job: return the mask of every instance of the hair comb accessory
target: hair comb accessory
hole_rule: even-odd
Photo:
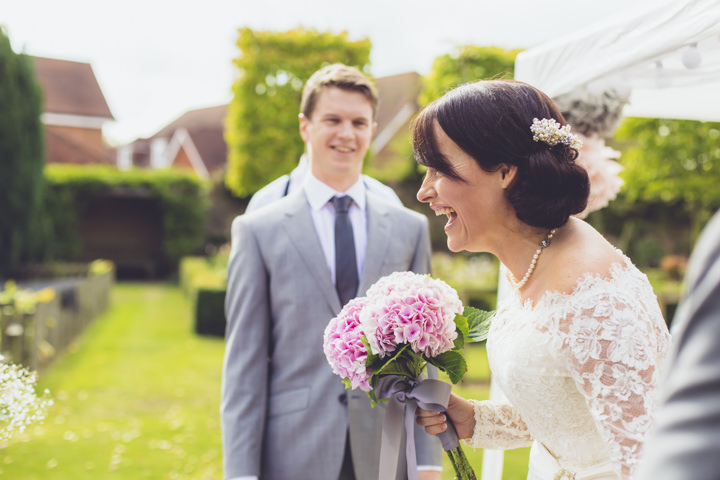
[[[543,142],[550,146],[555,146],[559,144],[563,144],[578,150],[582,147],[582,143],[578,137],[570,132],[571,126],[567,125],[561,127],[559,123],[555,120],[546,118],[541,120],[534,118],[530,129],[533,134],[533,140],[536,142]]]

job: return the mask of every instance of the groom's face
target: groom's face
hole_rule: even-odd
[[[373,120],[373,110],[370,102],[363,93],[328,86],[320,94],[310,118],[300,116],[300,129],[301,135],[307,146],[311,169],[314,176],[325,183],[341,191],[339,185],[348,187],[358,179],[361,173],[363,160],[368,149],[376,126]]]

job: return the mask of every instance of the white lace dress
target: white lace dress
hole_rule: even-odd
[[[465,442],[475,448],[509,449],[532,445],[528,479],[549,480],[557,478],[596,479],[632,478],[644,437],[650,428],[656,387],[670,337],[656,298],[646,277],[626,257],[624,262],[613,265],[609,278],[588,275],[579,282],[572,294],[548,293],[534,307],[530,302],[523,304],[513,292],[500,306],[489,333],[487,348],[491,371],[510,403],[504,404],[488,401],[474,401],[476,424],[474,436]]]

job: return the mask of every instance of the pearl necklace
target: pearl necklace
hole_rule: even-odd
[[[553,229],[548,233],[547,237],[540,242],[540,248],[538,248],[533,256],[531,263],[527,271],[521,280],[518,282],[510,270],[508,268],[508,279],[513,287],[518,290],[524,286],[528,281],[533,273],[537,264],[538,259],[543,250],[549,246],[557,230],[558,229]]]

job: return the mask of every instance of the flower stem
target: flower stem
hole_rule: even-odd
[[[461,446],[458,447],[447,451],[453,467],[455,471],[455,478],[458,480],[478,480]]]

